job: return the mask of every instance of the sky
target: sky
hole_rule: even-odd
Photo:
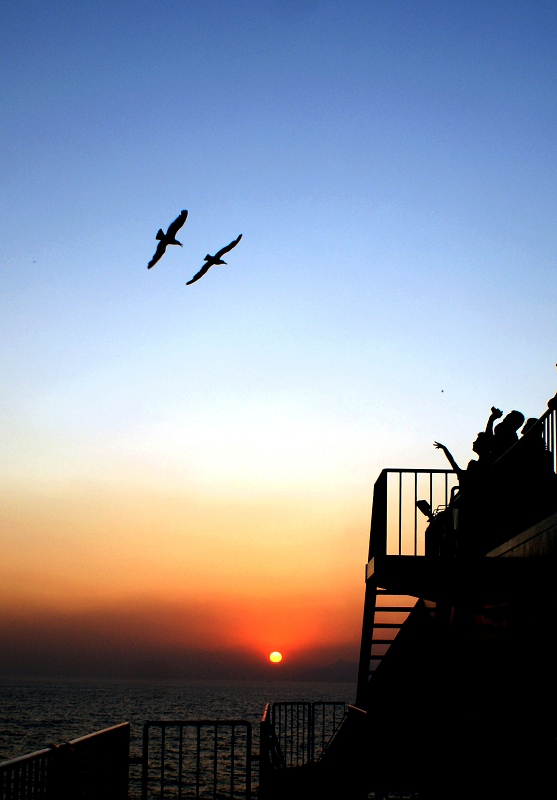
[[[358,651],[373,482],[383,467],[448,467],[432,443],[439,439],[464,466],[492,405],[538,417],[557,388],[555,315],[557,310],[557,6],[542,0],[461,3],[450,0],[205,0],[98,0],[91,2],[5,0],[0,7],[0,228],[1,232],[0,391],[0,674],[45,674],[294,676],[355,663]],[[167,227],[183,208],[190,212],[179,241],[149,272],[157,229]],[[203,260],[242,233],[241,243],[200,281],[185,287]],[[284,653],[281,665],[269,665],[271,649]]]

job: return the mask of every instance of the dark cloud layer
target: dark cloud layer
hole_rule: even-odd
[[[124,612],[92,612],[76,614],[38,614],[0,619],[0,675],[10,676],[118,678],[155,680],[168,679],[245,679],[356,680],[356,654],[354,646],[313,647],[296,653],[279,665],[272,665],[261,654],[231,646],[223,646],[222,639],[213,637],[214,628],[210,616],[190,611],[190,616],[167,609],[165,615],[160,608],[147,612],[143,609]]]

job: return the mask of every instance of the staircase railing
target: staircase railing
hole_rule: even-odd
[[[259,782],[259,798],[265,798],[272,795],[275,781],[273,776],[278,772],[286,769],[286,763],[277,738],[272,721],[272,715],[271,704],[267,703],[263,713],[260,725]]]
[[[303,766],[319,760],[330,741],[340,726],[346,714],[346,705],[344,701],[330,701],[328,702],[274,702],[271,708],[271,721],[277,742],[287,767]]]
[[[347,708],[345,701],[330,701],[328,702],[278,702],[266,705],[261,724],[261,740],[259,761],[260,771],[260,797],[272,796],[277,784],[277,775],[288,768],[303,768],[318,762],[346,718]]]

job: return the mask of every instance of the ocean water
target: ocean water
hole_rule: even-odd
[[[40,749],[51,743],[60,744],[69,740],[124,721],[131,722],[131,755],[140,755],[142,728],[144,721],[166,718],[180,719],[223,718],[247,719],[255,726],[259,723],[266,702],[280,701],[337,701],[354,702],[356,684],[335,682],[277,682],[173,681],[157,682],[93,680],[0,679],[0,761]]]

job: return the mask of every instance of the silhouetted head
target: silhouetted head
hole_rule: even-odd
[[[485,432],[479,432],[472,446],[472,450],[479,456],[486,455],[489,453],[489,438]]]
[[[523,414],[516,410],[509,412],[499,425],[495,426],[494,433],[496,435],[506,435],[517,431],[519,427],[523,425],[525,418]]]
[[[521,435],[523,436],[529,432],[538,422],[538,418],[529,418],[524,425],[521,431]],[[540,427],[540,434],[541,432],[541,425]]]
[[[525,418],[523,414],[520,411],[514,410],[508,414],[506,418],[508,421],[509,428],[516,431],[524,424]]]

